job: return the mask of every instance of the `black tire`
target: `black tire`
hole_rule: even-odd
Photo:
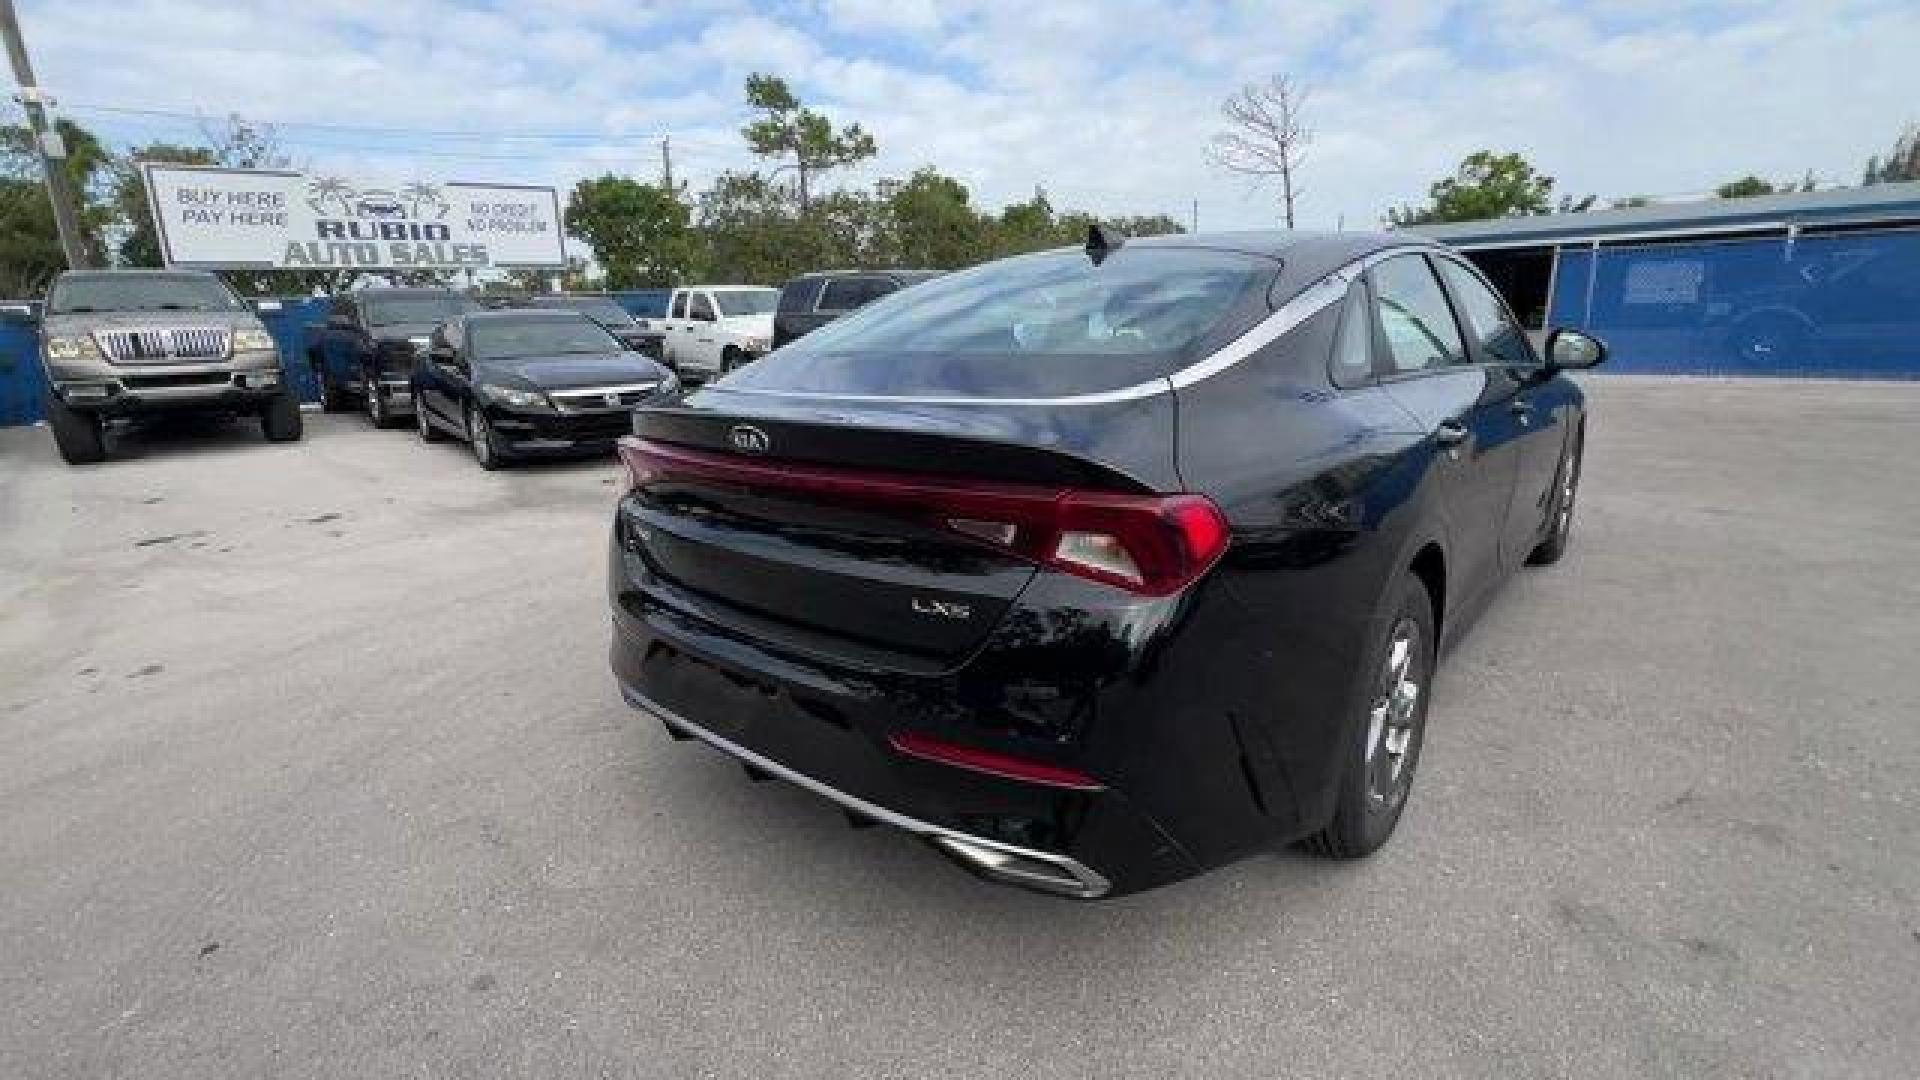
[[[434,426],[422,397],[416,391],[415,398],[415,408],[416,430],[421,440],[426,443],[436,443],[442,441],[445,437],[444,433]]]
[[[99,416],[70,408],[53,393],[49,392],[45,396],[45,413],[59,453],[64,462],[73,465],[98,463],[106,458],[104,426]]]
[[[729,345],[724,348],[717,375],[723,376],[732,372],[745,365],[747,361],[744,353],[736,347]]]
[[[1528,555],[1528,565],[1546,566],[1556,563],[1564,556],[1569,544],[1580,474],[1584,456],[1584,425],[1575,434],[1563,454],[1555,478],[1555,493],[1546,527],[1548,536]]]
[[[506,463],[494,443],[491,427],[482,411],[469,408],[466,422],[469,444],[476,461],[484,471],[495,471],[501,469]]]
[[[303,420],[298,400],[289,392],[283,392],[274,396],[261,412],[260,417],[263,433],[266,439],[273,442],[285,442],[298,441],[303,435]]]
[[[326,373],[325,366],[316,361],[311,368],[315,379],[318,400],[321,410],[325,413],[337,413],[345,410],[347,406],[340,390],[332,384]]]
[[[1359,717],[1348,740],[1332,818],[1322,830],[1303,841],[1305,849],[1327,858],[1354,859],[1370,855],[1389,840],[1410,796],[1423,742],[1437,647],[1432,601],[1423,582],[1409,571],[1395,585],[1386,627],[1369,649]],[[1410,626],[1414,637],[1407,644],[1405,665],[1395,677],[1395,647]],[[1395,708],[1404,686],[1412,686],[1412,697],[1403,708]]]

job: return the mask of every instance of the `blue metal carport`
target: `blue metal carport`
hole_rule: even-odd
[[[1920,378],[1920,182],[1421,227],[1417,231],[1461,249],[1484,269],[1529,323],[1584,328],[1607,340],[1613,352],[1607,370],[1673,374]]]

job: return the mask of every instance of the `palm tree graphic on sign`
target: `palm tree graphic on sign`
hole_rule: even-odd
[[[355,195],[354,189],[338,177],[323,177],[311,181],[308,186],[307,201],[316,213],[326,214],[330,203],[342,217],[352,215],[351,202]]]
[[[430,210],[434,218],[444,218],[450,211],[449,205],[434,186],[417,181],[404,187],[399,191],[398,196],[409,205],[409,216],[417,219],[427,217]]]

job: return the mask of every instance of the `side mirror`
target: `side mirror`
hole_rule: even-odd
[[[1596,367],[1604,361],[1607,352],[1605,344],[1597,338],[1578,330],[1563,328],[1557,328],[1549,333],[1545,348],[1547,367],[1552,370],[1586,370]]]

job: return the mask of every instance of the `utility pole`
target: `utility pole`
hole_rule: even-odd
[[[677,194],[674,184],[671,159],[670,136],[664,136],[661,142],[664,184],[666,191],[670,198],[677,199]]]
[[[47,119],[44,96],[37,86],[12,0],[0,0],[0,33],[4,38],[13,73],[20,88],[17,98],[23,105],[36,148],[41,159],[57,230],[69,269],[85,269],[89,263],[79,229],[72,183],[65,166],[67,148]]]

